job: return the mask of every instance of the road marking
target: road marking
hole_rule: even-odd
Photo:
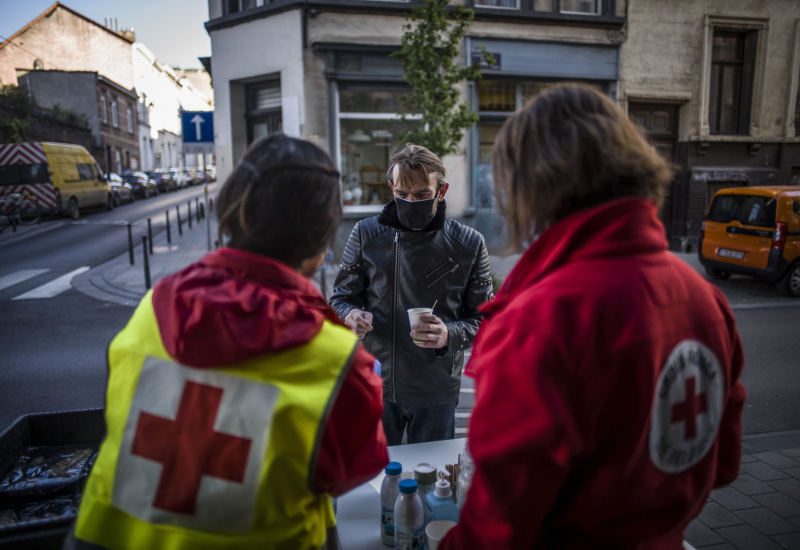
[[[455,434],[462,434],[467,435],[468,433],[468,428],[466,427],[463,428],[457,427],[455,429]]]
[[[465,388],[463,387],[459,390],[463,393],[468,393],[473,394],[475,393],[475,389],[473,388]]]
[[[48,269],[23,269],[0,278],[0,290],[7,288],[29,279],[37,276],[50,270]]]
[[[462,413],[456,412],[455,414],[455,418],[462,418],[462,419],[471,417],[471,412]]]
[[[89,270],[90,266],[83,266],[34,289],[30,291],[15,297],[11,300],[39,299],[44,298],[51,298],[71,288],[71,279]]]

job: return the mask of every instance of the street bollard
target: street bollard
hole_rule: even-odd
[[[144,267],[145,285],[147,290],[151,289],[150,270],[147,249],[148,244],[147,241],[147,236],[142,236],[143,249],[144,263]]]
[[[176,209],[177,223],[178,228],[179,236],[182,236],[182,224],[180,216],[179,207],[179,205],[176,205]]]
[[[169,215],[169,210],[165,211],[166,217],[166,225],[167,243],[171,245],[171,233]]]
[[[187,203],[188,215],[187,214],[188,226],[190,230],[192,227],[192,217],[191,206],[191,202],[190,199]]]
[[[153,255],[153,242],[152,231],[151,218],[148,218],[147,221],[148,231],[149,253],[151,255]]]
[[[199,225],[200,222],[201,216],[200,208],[199,197],[196,197],[196,204],[195,202],[196,210],[196,221]]]
[[[133,248],[132,229],[132,225],[130,222],[127,224],[128,232],[128,237],[129,255],[130,265],[134,265],[134,253]]]

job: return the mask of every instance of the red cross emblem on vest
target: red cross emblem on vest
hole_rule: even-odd
[[[696,395],[696,378],[692,377],[685,380],[685,390],[686,396],[685,401],[678,403],[672,405],[671,414],[671,423],[677,423],[681,422],[685,423],[684,435],[684,439],[689,440],[694,439],[697,434],[697,416],[707,412],[707,404],[705,394]]]
[[[241,484],[244,478],[252,440],[215,431],[214,426],[224,389],[187,380],[183,389],[177,414],[174,420],[144,412],[140,414],[131,450],[132,454],[161,463],[162,469],[153,504],[155,508],[183,514],[193,514],[201,481],[204,476],[211,476]]]

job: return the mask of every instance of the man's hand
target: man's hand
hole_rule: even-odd
[[[420,322],[412,326],[411,337],[420,340],[424,340],[421,342],[414,342],[417,347],[439,349],[448,346],[448,330],[446,325],[436,316],[432,314],[420,315]]]
[[[354,309],[349,312],[344,320],[345,325],[349,327],[357,336],[359,339],[363,339],[367,333],[373,329],[372,322],[373,317],[372,313],[363,311],[358,309]]]

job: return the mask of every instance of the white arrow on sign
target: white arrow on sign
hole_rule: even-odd
[[[196,134],[196,141],[200,142],[201,138],[201,124],[205,122],[205,119],[201,115],[197,114],[189,121],[195,124]]]

